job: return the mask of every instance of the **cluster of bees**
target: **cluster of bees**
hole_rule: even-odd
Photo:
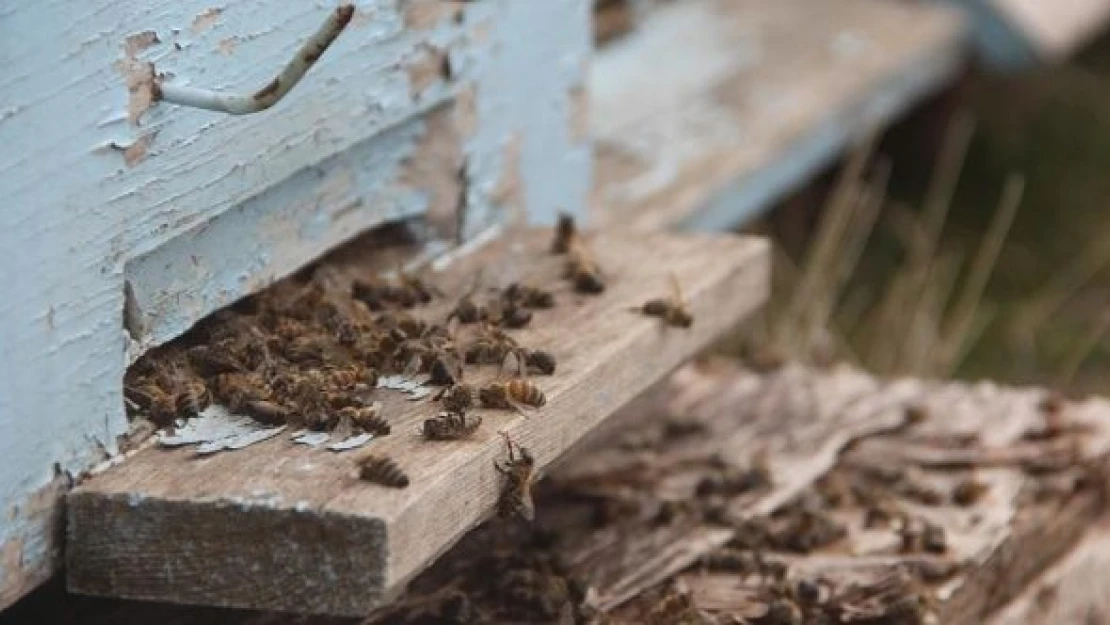
[[[290,279],[209,318],[184,338],[149,352],[128,371],[124,386],[128,414],[144,416],[161,428],[196,415],[214,403],[264,423],[351,435],[366,433],[388,435],[393,429],[374,397],[380,376],[426,377],[428,384],[442,388],[432,397],[443,409],[423,422],[422,435],[429,440],[457,440],[471,436],[483,425],[474,408],[527,412],[545,406],[547,398],[529,376],[554,374],[557,364],[554,354],[520,344],[508,331],[529,326],[536,312],[555,307],[554,293],[522,282],[479,295],[476,286],[460,298],[439,323],[418,315],[416,310],[444,297],[437,287],[419,275],[400,271],[394,278],[355,279],[347,289],[338,289],[326,274]],[[606,291],[606,277],[569,216],[561,217],[550,251],[565,258],[564,277],[577,293],[595,295]],[[534,462],[527,450],[506,439],[508,460],[497,465],[511,491],[503,508],[528,519],[533,515],[529,488],[534,478]],[[403,489],[410,479],[394,460],[372,453],[357,461],[361,479]],[[639,311],[688,328],[691,318],[680,298],[648,301]],[[465,366],[499,365],[502,376],[478,386],[463,381]]]

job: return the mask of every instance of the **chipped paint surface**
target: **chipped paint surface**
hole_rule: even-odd
[[[518,173],[521,196],[537,222],[550,223],[560,209],[582,211],[589,186],[589,144],[571,130],[569,90],[580,83],[590,45],[587,0],[474,3],[360,0],[352,26],[297,88],[270,111],[241,118],[158,103],[153,95],[156,72],[182,84],[228,89],[265,84],[332,7],[326,3],[212,3],[205,0],[96,0],[81,5],[78,15],[62,0],[13,4],[0,23],[1,57],[10,70],[0,77],[0,144],[0,189],[8,202],[0,215],[0,262],[5,267],[0,315],[6,326],[0,344],[8,355],[0,369],[0,448],[6,467],[0,478],[0,508],[17,512],[0,525],[0,607],[49,576],[58,564],[59,503],[66,475],[79,475],[117,452],[117,438],[128,430],[121,394],[123,368],[144,349],[180,334],[202,316],[292,271],[321,252],[376,223],[405,216],[465,209],[464,236],[487,231],[506,216],[491,198],[506,167]],[[134,341],[123,328],[125,279],[132,284],[128,309]],[[17,33],[32,32],[54,44],[45,49]],[[415,165],[435,152],[434,165]],[[506,148],[518,136],[516,152]]]

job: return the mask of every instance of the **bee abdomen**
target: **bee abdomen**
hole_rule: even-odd
[[[537,407],[541,407],[546,404],[546,396],[537,386],[525,380],[516,379],[507,383],[507,393],[509,397],[515,401],[528,406]]]
[[[359,477],[363,480],[395,488],[406,488],[409,484],[409,478],[392,459],[384,456],[370,455],[359,460]]]

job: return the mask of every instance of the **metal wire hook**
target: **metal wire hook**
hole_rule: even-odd
[[[216,91],[166,83],[158,79],[154,85],[154,101],[158,101],[239,115],[255,113],[268,109],[289,93],[343,31],[352,18],[355,8],[353,4],[345,3],[333,10],[321,27],[302,45],[293,58],[274,79],[261,89],[251,94],[224,93]]]

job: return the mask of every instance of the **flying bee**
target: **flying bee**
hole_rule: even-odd
[[[409,484],[409,478],[393,460],[384,456],[369,454],[356,461],[359,469],[359,478],[365,481],[372,482],[395,488],[406,488]]]
[[[505,301],[516,302],[522,307],[532,309],[548,309],[555,307],[555,299],[553,294],[549,291],[532,286],[516,283],[512,283],[503,291],[502,296]]]
[[[532,487],[536,479],[535,462],[528,450],[513,442],[507,433],[500,432],[506,444],[508,459],[505,463],[494,462],[495,467],[505,478],[498,504],[499,512],[504,516],[515,514],[529,522],[534,520],[535,510],[532,494]]]
[[[557,254],[563,254],[568,252],[572,242],[578,237],[576,224],[572,215],[565,213],[560,213],[554,232],[554,237],[551,248],[552,253]]]
[[[504,382],[492,382],[479,389],[478,395],[481,406],[485,408],[512,410],[519,410],[523,407],[532,408],[538,408],[546,405],[546,396],[539,388],[527,380],[517,378]]]
[[[452,440],[469,437],[480,427],[482,420],[480,416],[473,415],[468,417],[464,412],[457,412],[447,411],[439,414],[435,417],[424,421],[422,430],[425,437],[430,440]]]
[[[683,297],[680,285],[676,277],[672,273],[669,277],[672,292],[670,298],[651,299],[635,310],[645,315],[661,318],[667,325],[684,328],[692,327],[693,316],[689,311]]]
[[[571,242],[565,275],[571,281],[576,292],[587,294],[599,294],[605,291],[605,283],[600,268],[595,261],[589,251],[581,241],[576,239]]]
[[[437,393],[432,399],[441,401],[444,407],[448,412],[457,413],[464,413],[473,407],[476,393],[474,388],[465,384],[456,384],[447,387]]]

